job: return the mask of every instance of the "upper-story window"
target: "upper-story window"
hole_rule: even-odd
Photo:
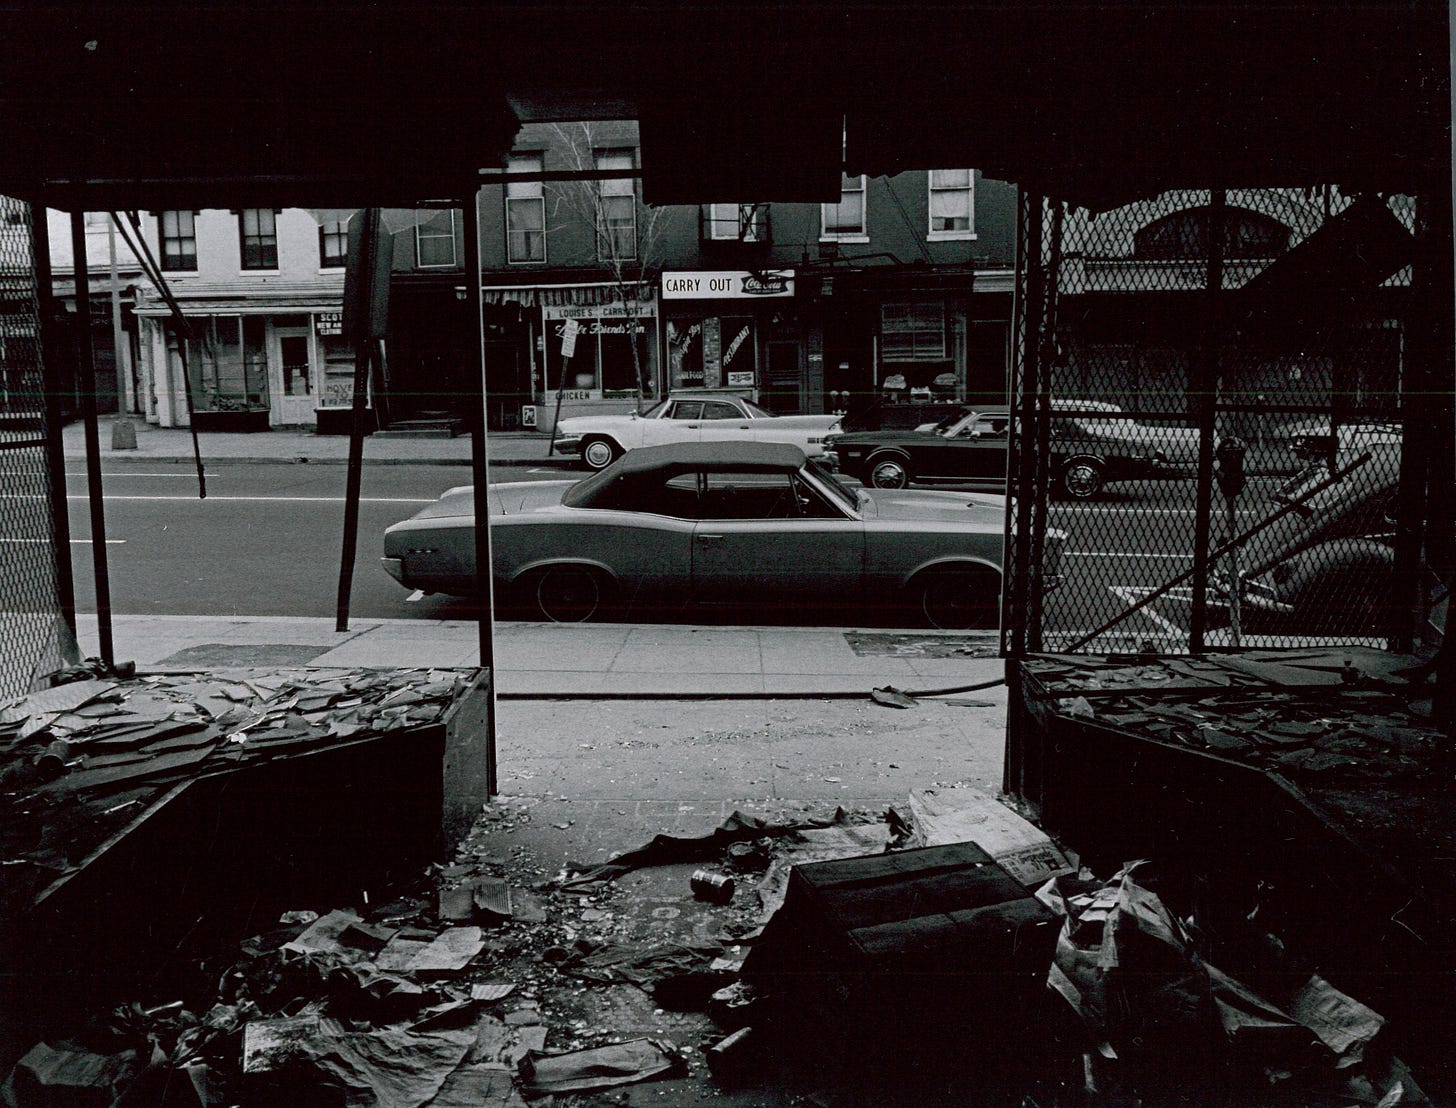
[[[512,263],[542,263],[546,262],[545,223],[545,202],[542,182],[538,181],[507,181],[505,188],[505,208],[508,261]],[[542,173],[544,166],[543,154],[517,154],[509,159],[508,173]]]
[[[732,204],[716,203],[708,205],[707,236],[713,240],[760,242],[766,239],[766,204]]]
[[[348,242],[348,221],[339,220],[319,224],[319,251],[321,268],[337,268],[346,266]]]
[[[967,239],[975,237],[974,210],[974,171],[967,169],[952,170],[931,170],[928,175],[929,183],[929,226],[928,239],[933,240]]]
[[[418,268],[437,268],[454,267],[456,263],[455,213],[453,209],[443,209],[433,213],[429,218],[416,225],[415,231],[416,243],[416,263]]]
[[[635,181],[632,177],[602,179],[599,183],[601,203],[598,232],[599,256],[605,261],[633,259],[637,254],[636,203]],[[600,170],[630,171],[635,169],[635,157],[632,149],[609,149],[594,151],[595,166]]]
[[[239,214],[239,221],[242,268],[246,270],[278,269],[278,250],[276,226],[276,212],[272,209],[244,209]]]
[[[867,241],[866,196],[866,179],[863,175],[855,176],[846,176],[842,179],[841,196],[838,204],[823,204],[821,239],[828,240]]]
[[[197,248],[195,230],[195,213],[189,210],[160,212],[159,225],[161,248],[161,268],[166,271],[197,271]]]

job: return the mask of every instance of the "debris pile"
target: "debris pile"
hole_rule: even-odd
[[[622,1096],[625,1084],[702,1082],[783,1092],[782,1102],[892,1103],[864,1098],[870,1053],[832,1052],[844,1066],[827,1069],[828,1042],[917,1044],[927,1072],[974,1057],[1015,1059],[1011,1072],[1043,1104],[1126,1103],[1112,1098],[1158,1091],[1167,1040],[1181,1044],[1180,1092],[1238,1089],[1226,1103],[1377,1103],[1419,1103],[1419,1088],[1380,1044],[1381,1018],[1292,958],[1270,959],[1275,940],[1228,922],[1238,911],[1165,909],[1144,866],[1099,883],[1042,834],[992,798],[965,790],[920,790],[909,799],[909,814],[838,811],[830,818],[776,822],[736,812],[706,836],[661,835],[600,865],[547,870],[514,836],[531,826],[534,800],[502,797],[489,804],[453,859],[409,884],[345,907],[300,907],[203,967],[191,988],[117,1010],[71,1040],[37,1043],[12,1071],[3,1093],[16,1108],[61,1102],[156,1103],[180,1104],[521,1105],[526,1097]],[[753,968],[797,913],[795,936],[819,958],[812,973],[758,973]],[[946,1040],[909,999],[928,989],[941,995],[939,1032],[978,1011],[977,1051],[926,1050]],[[818,862],[834,880],[812,882],[834,907],[815,918],[782,907]],[[780,1018],[827,994],[835,997],[834,1035],[814,1035]],[[966,1087],[929,1083],[901,1103],[966,1103]],[[970,987],[999,972],[1008,987]],[[913,883],[937,905],[900,894]],[[889,966],[876,989],[866,966]],[[869,883],[838,880],[848,868]]]
[[[7,868],[0,914],[23,910],[46,885],[68,872],[181,781],[202,774],[285,757],[353,737],[439,722],[468,678],[467,671],[342,669],[234,670],[211,675],[157,675],[116,679],[84,667],[55,675],[62,682],[0,705],[0,859]]]

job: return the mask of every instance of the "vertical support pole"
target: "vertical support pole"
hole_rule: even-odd
[[[1036,362],[1035,393],[1037,398],[1034,441],[1035,466],[1033,490],[1041,495],[1033,515],[1028,578],[1030,623],[1028,629],[1029,650],[1036,651],[1044,650],[1045,600],[1044,580],[1041,572],[1045,550],[1049,493],[1052,483],[1050,455],[1051,403],[1051,378],[1056,348],[1056,317],[1066,204],[1058,200],[1053,206],[1048,257],[1040,278],[1038,353]]]
[[[72,647],[78,641],[63,439],[58,354],[60,337],[56,331],[56,315],[50,259],[50,243],[46,207],[32,203],[30,210],[38,318],[38,355],[42,394],[48,490],[51,508],[51,522],[55,558],[57,593],[61,617],[70,636]],[[78,650],[74,661],[80,661]]]
[[[1039,380],[1040,331],[1044,284],[1041,251],[1044,228],[1044,207],[1041,195],[1024,194],[1022,200],[1024,232],[1019,238],[1024,291],[1020,315],[1020,347],[1018,417],[1013,428],[1019,437],[1016,472],[1012,475],[1015,518],[1013,542],[1011,602],[1008,609],[1009,630],[1005,640],[1008,654],[1020,655],[1033,649],[1032,623],[1036,617],[1031,607],[1032,594],[1030,587],[1032,525],[1037,491],[1035,479],[1036,423],[1036,384]]]
[[[86,451],[86,463],[100,656],[107,668],[114,667],[111,601],[107,560],[95,377],[91,331],[89,281],[83,212],[73,211],[70,215],[70,222],[76,304],[79,323],[77,339],[78,369]]]
[[[489,524],[489,451],[487,435],[487,404],[488,398],[483,323],[483,302],[478,201],[478,185],[473,181],[463,197],[463,215],[467,295],[470,299],[467,348],[475,352],[479,394],[472,426],[472,472],[474,493],[475,595],[479,633],[480,666],[489,672],[487,708],[487,790],[492,797],[497,792],[496,705],[493,629],[494,616],[492,558]]]
[[[362,459],[369,385],[369,369],[374,344],[371,312],[365,306],[354,321],[355,368],[353,380],[352,417],[346,480],[345,514],[336,610],[336,632],[348,631],[351,591],[358,532],[358,518],[362,479]],[[362,212],[359,271],[366,288],[372,287],[372,276],[375,271],[376,254],[380,247],[380,209],[370,207]],[[361,299],[366,306],[369,302],[367,295]]]
[[[1220,307],[1224,272],[1226,190],[1217,187],[1211,191],[1209,210],[1205,337],[1195,380],[1195,400],[1198,408],[1199,446],[1197,473],[1191,614],[1189,632],[1189,651],[1197,654],[1204,649],[1207,624],[1207,592],[1209,577],[1214,447],[1216,431],[1216,404],[1219,375]]]

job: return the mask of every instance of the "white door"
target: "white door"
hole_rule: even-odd
[[[314,425],[316,421],[316,386],[310,329],[306,327],[275,327],[272,364],[273,421],[275,425],[291,426]]]

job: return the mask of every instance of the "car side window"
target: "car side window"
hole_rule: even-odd
[[[800,513],[796,492],[791,482],[792,474],[752,472],[715,472],[706,474],[700,516],[703,520],[760,520],[797,518]]]
[[[795,474],[792,479],[800,517],[815,519],[845,519],[845,513],[837,506],[829,501],[816,489],[803,480],[799,475]]]
[[[976,434],[978,438],[990,439],[1004,439],[1008,438],[1009,419],[1005,417],[984,417],[978,422]]]
[[[729,403],[720,401],[708,401],[703,403],[703,419],[734,419],[741,418],[741,414],[736,407]]]
[[[703,403],[699,401],[677,401],[669,414],[669,418],[683,420],[695,420],[702,418]]]
[[[593,508],[611,511],[639,512],[689,520],[696,519],[698,512],[697,474],[690,472],[676,475],[664,481],[661,474],[623,477],[594,501]]]

